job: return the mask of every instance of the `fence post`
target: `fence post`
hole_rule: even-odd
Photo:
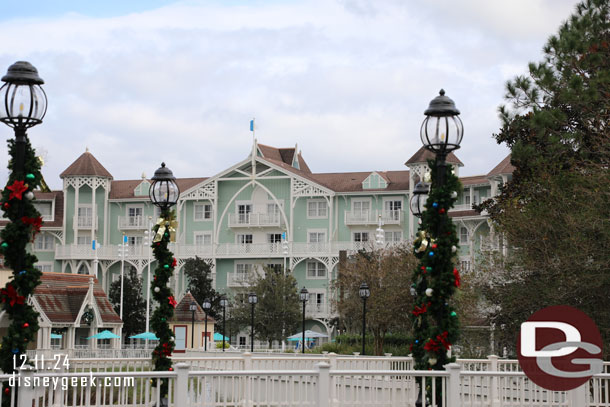
[[[253,405],[253,376],[243,376],[243,380],[245,380],[245,384],[243,387],[244,393],[241,399],[245,401],[245,406],[249,407]],[[252,370],[252,353],[248,352],[244,352],[242,356],[244,361],[244,370],[248,371]]]
[[[34,369],[24,367],[19,370],[19,374],[21,381],[21,386],[15,386],[19,388],[18,393],[17,407],[30,407],[33,405],[35,397],[35,391],[33,387],[33,381]],[[25,387],[26,377],[29,385]]]
[[[569,402],[569,406],[574,407],[588,406],[587,393],[588,388],[589,384],[589,380],[585,383],[577,388],[567,392],[567,397]]]
[[[317,407],[330,407],[330,397],[331,399],[330,391],[331,387],[330,380],[330,364],[322,362],[315,365],[318,372],[317,384],[318,388],[318,393]]]
[[[447,407],[461,407],[460,386],[460,374],[461,366],[456,363],[450,363],[444,366],[449,375],[447,380],[447,384],[446,403]]]
[[[248,352],[245,352],[242,354],[243,358],[243,362],[244,364],[243,369],[246,370],[252,370],[252,353]]]
[[[188,406],[188,383],[189,365],[185,363],[179,363],[175,365],[177,375],[175,383],[174,390],[175,406]]]
[[[491,379],[491,403],[492,407],[500,406],[500,401],[498,397],[499,392],[498,383],[498,376],[494,375]],[[488,358],[490,362],[490,371],[494,372],[498,372],[498,361],[499,357],[495,355],[489,355]]]
[[[328,362],[330,366],[331,369],[337,369],[337,361],[336,363],[337,358],[337,354],[333,352],[331,352],[327,354]]]

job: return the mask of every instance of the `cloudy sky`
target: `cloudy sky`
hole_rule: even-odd
[[[163,159],[178,177],[211,176],[248,156],[251,146],[250,119],[256,117],[258,142],[280,147],[298,146],[313,172],[331,172],[405,169],[403,163],[420,147],[419,130],[428,103],[443,87],[462,113],[466,134],[457,155],[465,164],[460,175],[485,174],[509,153],[504,146],[497,145],[492,136],[499,128],[497,106],[503,102],[505,80],[526,72],[527,62],[540,60],[542,46],[574,9],[576,0],[434,0],[218,0],[214,1],[124,0],[85,1],[77,0],[5,2],[0,17],[0,71],[18,60],[27,60],[38,68],[50,104],[44,123],[28,131],[33,145],[47,157],[43,173],[51,188],[61,188],[59,173],[88,148],[117,179],[133,179],[152,174]],[[14,136],[11,129],[2,125],[0,139]],[[0,143],[0,163],[7,163],[6,146]],[[6,183],[6,168],[0,172],[0,182]]]

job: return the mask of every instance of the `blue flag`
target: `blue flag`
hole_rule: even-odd
[[[253,118],[250,122],[250,131],[254,131],[254,120]]]

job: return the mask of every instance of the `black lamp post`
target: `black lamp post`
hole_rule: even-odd
[[[207,325],[208,317],[208,313],[211,307],[211,303],[209,299],[205,298],[202,304],[202,307],[204,311],[205,316],[204,329],[204,351],[207,351],[208,335]]]
[[[362,355],[365,355],[365,341],[366,333],[365,335],[366,329],[366,302],[370,295],[370,290],[367,284],[364,281],[360,286],[359,291],[359,295],[363,302],[362,336]]]
[[[251,305],[251,352],[253,352],[254,348],[254,313],[255,305],[257,304],[258,300],[257,294],[252,292],[248,294],[248,301]]]
[[[195,301],[192,301],[189,306],[189,308],[192,313],[192,339],[191,348],[194,349],[194,331],[195,317],[195,313],[197,309],[197,305]]]
[[[149,195],[152,202],[161,209],[162,213],[167,212],[171,207],[177,203],[180,193],[179,189],[172,172],[169,168],[168,169],[163,161],[160,168],[155,171],[154,176],[150,179],[154,182],[150,185]]]
[[[223,309],[223,324],[222,337],[223,335],[222,344],[222,350],[224,353],[225,349],[225,345],[226,327],[226,307],[228,306],[228,302],[227,297],[223,295],[220,300],[220,304]]]
[[[421,218],[425,209],[426,202],[428,198],[429,188],[428,183],[418,182],[413,190],[413,194],[410,201],[410,209],[413,215],[419,218]]]
[[[306,338],[305,331],[305,314],[306,304],[309,299],[309,294],[308,290],[304,287],[303,287],[300,292],[299,297],[300,295],[300,299],[303,304],[302,326],[302,353],[305,353],[305,342]]]

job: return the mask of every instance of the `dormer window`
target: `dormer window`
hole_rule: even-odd
[[[53,201],[37,201],[33,203],[35,208],[36,208],[41,215],[43,221],[53,221],[54,217],[53,208]]]
[[[369,189],[383,189],[387,188],[387,182],[381,175],[376,172],[372,172],[362,183],[362,187],[364,190]]]

